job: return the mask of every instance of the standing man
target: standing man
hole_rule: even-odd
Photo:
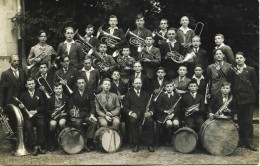
[[[141,139],[141,135],[139,132],[139,126],[143,125],[142,126],[142,131],[145,132],[143,139],[145,139],[145,142],[149,151],[150,152],[154,152],[153,142],[154,132],[153,134],[154,122],[152,116],[154,115],[153,110],[150,110],[151,106],[147,112],[146,113],[146,109],[149,99],[149,95],[147,92],[141,91],[142,84],[142,80],[139,78],[135,78],[133,84],[133,89],[129,90],[129,91],[125,97],[124,102],[124,109],[125,113],[128,117],[127,120],[129,131],[129,135],[132,139],[132,144],[133,142],[134,146],[133,152],[138,152]],[[144,120],[145,117],[145,122]]]
[[[240,142],[241,146],[244,146],[249,149],[254,151],[258,150],[253,146],[253,110],[254,112],[253,106],[256,101],[256,96],[258,93],[258,83],[256,75],[254,68],[246,65],[245,62],[246,59],[243,52],[240,52],[236,53],[236,65],[229,73],[229,78],[231,82],[232,87],[234,96],[236,102],[237,108],[238,121],[239,129]]]
[[[73,40],[74,35],[74,29],[71,27],[66,27],[65,30],[65,34],[66,40],[63,42],[59,44],[57,52],[57,58],[59,58],[63,55],[64,55],[68,56],[71,61],[71,65],[78,69],[82,68],[82,61],[84,57],[84,54],[82,49],[81,44],[78,43]]]
[[[14,104],[13,96],[16,97],[20,98],[20,94],[24,91],[26,90],[25,84],[26,82],[26,76],[25,71],[21,68],[19,68],[19,59],[18,55],[12,55],[10,56],[10,60],[9,62],[11,66],[8,70],[4,71],[1,75],[0,88],[0,110],[2,110],[6,105],[10,104]],[[16,131],[16,120],[14,115],[9,113],[8,115],[11,128],[15,131]]]

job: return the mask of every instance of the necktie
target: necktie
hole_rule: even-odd
[[[140,91],[138,89],[137,91],[137,95],[139,98],[140,94]]]
[[[170,96],[172,95],[168,93],[168,98],[172,97]]]
[[[109,97],[109,95],[108,94],[104,94],[106,95],[106,100],[108,103]]]
[[[30,94],[31,99],[32,97],[33,99],[34,94],[32,91]]]
[[[14,73],[15,78],[18,80],[19,78],[18,73],[17,75],[18,70],[15,70]]]
[[[196,96],[194,92],[192,95],[195,100]]]
[[[140,77],[140,73],[137,73],[135,78],[139,78]]]

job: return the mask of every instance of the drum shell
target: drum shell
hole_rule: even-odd
[[[102,151],[110,153],[118,151],[120,148],[122,143],[122,139],[120,133],[115,129],[111,127],[100,127],[95,133],[94,137],[94,141],[97,145]],[[112,142],[113,146],[111,149],[110,146]]]
[[[85,143],[85,139],[83,134],[80,130],[70,127],[66,127],[61,131],[59,135],[58,140],[59,143],[62,148],[63,151],[68,154],[76,154],[80,152],[84,147]]]
[[[214,119],[207,119],[203,124],[201,127],[200,134],[200,138],[202,145],[207,151],[213,155],[228,155],[232,153],[236,148],[238,144],[239,139],[238,128],[232,120],[225,118],[216,118]]]
[[[191,153],[196,147],[198,139],[198,135],[195,131],[190,128],[186,127],[182,127],[184,128],[181,128],[174,133],[173,140],[173,145],[176,150],[182,153]]]

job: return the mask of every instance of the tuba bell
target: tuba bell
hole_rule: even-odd
[[[104,26],[100,26],[98,30],[97,35],[96,37],[99,38],[97,37],[102,36],[100,40],[101,44],[103,42],[107,43],[107,46],[112,47],[110,46],[115,45],[119,43],[122,39],[114,35],[108,33],[102,30],[102,27]]]
[[[80,44],[81,44],[83,52],[85,55],[91,55],[94,51],[93,46],[89,43],[85,41],[84,37],[82,37],[78,32],[75,34],[76,36],[75,42],[79,43]]]
[[[144,39],[130,31],[130,29],[128,29],[125,35],[125,36],[130,35],[131,36],[129,40],[129,43],[134,46],[137,47],[141,46],[139,45],[144,45],[145,43],[145,39]]]

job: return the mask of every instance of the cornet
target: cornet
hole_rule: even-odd
[[[185,113],[185,116],[189,116],[193,114],[195,109],[198,108],[199,108],[200,104],[200,103],[193,105],[188,108]]]
[[[67,89],[69,93],[69,94],[73,94],[73,92],[67,84],[65,86]],[[60,81],[64,81],[64,79],[57,74],[58,79],[60,79]]]
[[[44,91],[43,91],[46,96],[47,99],[50,99],[52,97],[50,95],[54,94],[53,93],[53,91],[49,84],[45,79],[46,78],[40,77],[37,79],[37,83],[38,82],[40,86],[44,86]]]
[[[130,35],[131,36],[129,40],[129,43],[134,46],[137,47],[141,46],[139,45],[144,45],[145,43],[145,39],[144,39],[137,35],[132,32],[128,29],[125,35],[126,37],[126,35]]]
[[[108,33],[102,30],[102,26],[100,26],[97,33],[97,38],[101,35],[104,37],[101,37],[100,41],[103,42],[107,43],[107,46],[112,47],[110,46],[115,45],[119,43],[119,41],[123,40],[122,39],[114,35]]]

